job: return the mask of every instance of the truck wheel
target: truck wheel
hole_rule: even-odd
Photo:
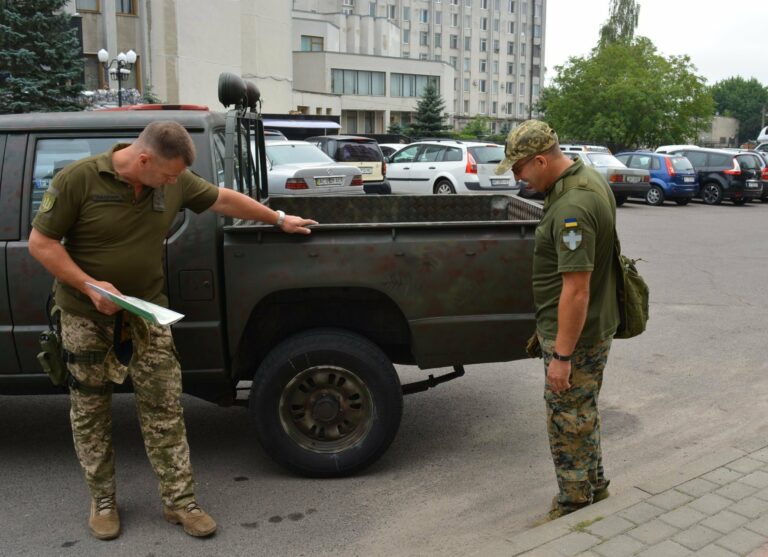
[[[269,455],[277,462],[293,472],[310,477],[339,477],[353,474],[375,462],[386,450],[396,435],[401,419],[403,404],[401,384],[392,363],[376,345],[360,335],[339,329],[314,329],[289,338],[274,348],[259,366],[252,383],[249,405],[259,441]]]
[[[618,195],[616,196],[615,197],[616,205],[618,206],[622,206],[626,201],[628,196],[624,195]]]
[[[445,180],[441,180],[435,185],[434,190],[434,194],[455,194],[456,192],[453,186],[449,181]]]
[[[646,194],[646,201],[648,205],[657,206],[663,205],[665,198],[663,190],[657,185],[652,185]]]
[[[720,204],[723,198],[723,192],[721,187],[717,183],[711,182],[706,184],[702,187],[701,194],[702,199],[705,204],[711,205]]]

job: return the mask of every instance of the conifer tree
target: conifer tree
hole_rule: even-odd
[[[70,24],[71,15],[60,12],[68,0],[0,0],[0,113],[20,113],[40,111],[56,111],[79,110],[81,106],[78,96],[82,88],[81,79],[83,68],[83,59],[76,31]]]
[[[425,88],[422,96],[417,105],[417,110],[414,121],[409,128],[409,135],[416,137],[442,137],[447,136],[450,128],[445,122],[446,117],[444,112],[445,104],[434,82],[430,82]]]

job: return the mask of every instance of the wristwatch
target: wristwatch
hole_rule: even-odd
[[[281,227],[284,221],[286,216],[285,212],[281,210],[277,210],[278,216],[277,220],[275,224],[277,227]]]
[[[572,355],[566,355],[568,356],[558,354],[556,351],[553,351],[552,358],[559,361],[569,362],[571,361]]]

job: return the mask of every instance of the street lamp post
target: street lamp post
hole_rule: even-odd
[[[98,59],[103,65],[108,72],[110,77],[118,82],[118,106],[122,107],[122,83],[130,74],[131,69],[137,60],[137,55],[132,49],[126,53],[120,52],[115,59],[109,61],[109,54],[107,50],[102,49],[97,52]]]

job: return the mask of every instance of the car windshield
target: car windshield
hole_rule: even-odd
[[[382,155],[377,143],[373,142],[369,143],[365,142],[345,142],[339,141],[336,154],[336,160],[340,162],[378,162],[382,160]]]
[[[684,157],[672,157],[672,162],[673,168],[678,171],[694,171],[693,167],[688,159]]]
[[[275,142],[266,145],[266,154],[272,164],[277,165],[297,163],[332,163],[334,161],[314,145],[308,144],[282,144]]]
[[[614,167],[612,166],[624,167],[625,165],[615,157],[613,155],[605,153],[591,153],[586,156],[594,166],[599,167]]]
[[[504,147],[497,145],[489,145],[485,146],[469,147],[468,151],[472,154],[477,164],[497,164],[501,162],[504,157]]]

